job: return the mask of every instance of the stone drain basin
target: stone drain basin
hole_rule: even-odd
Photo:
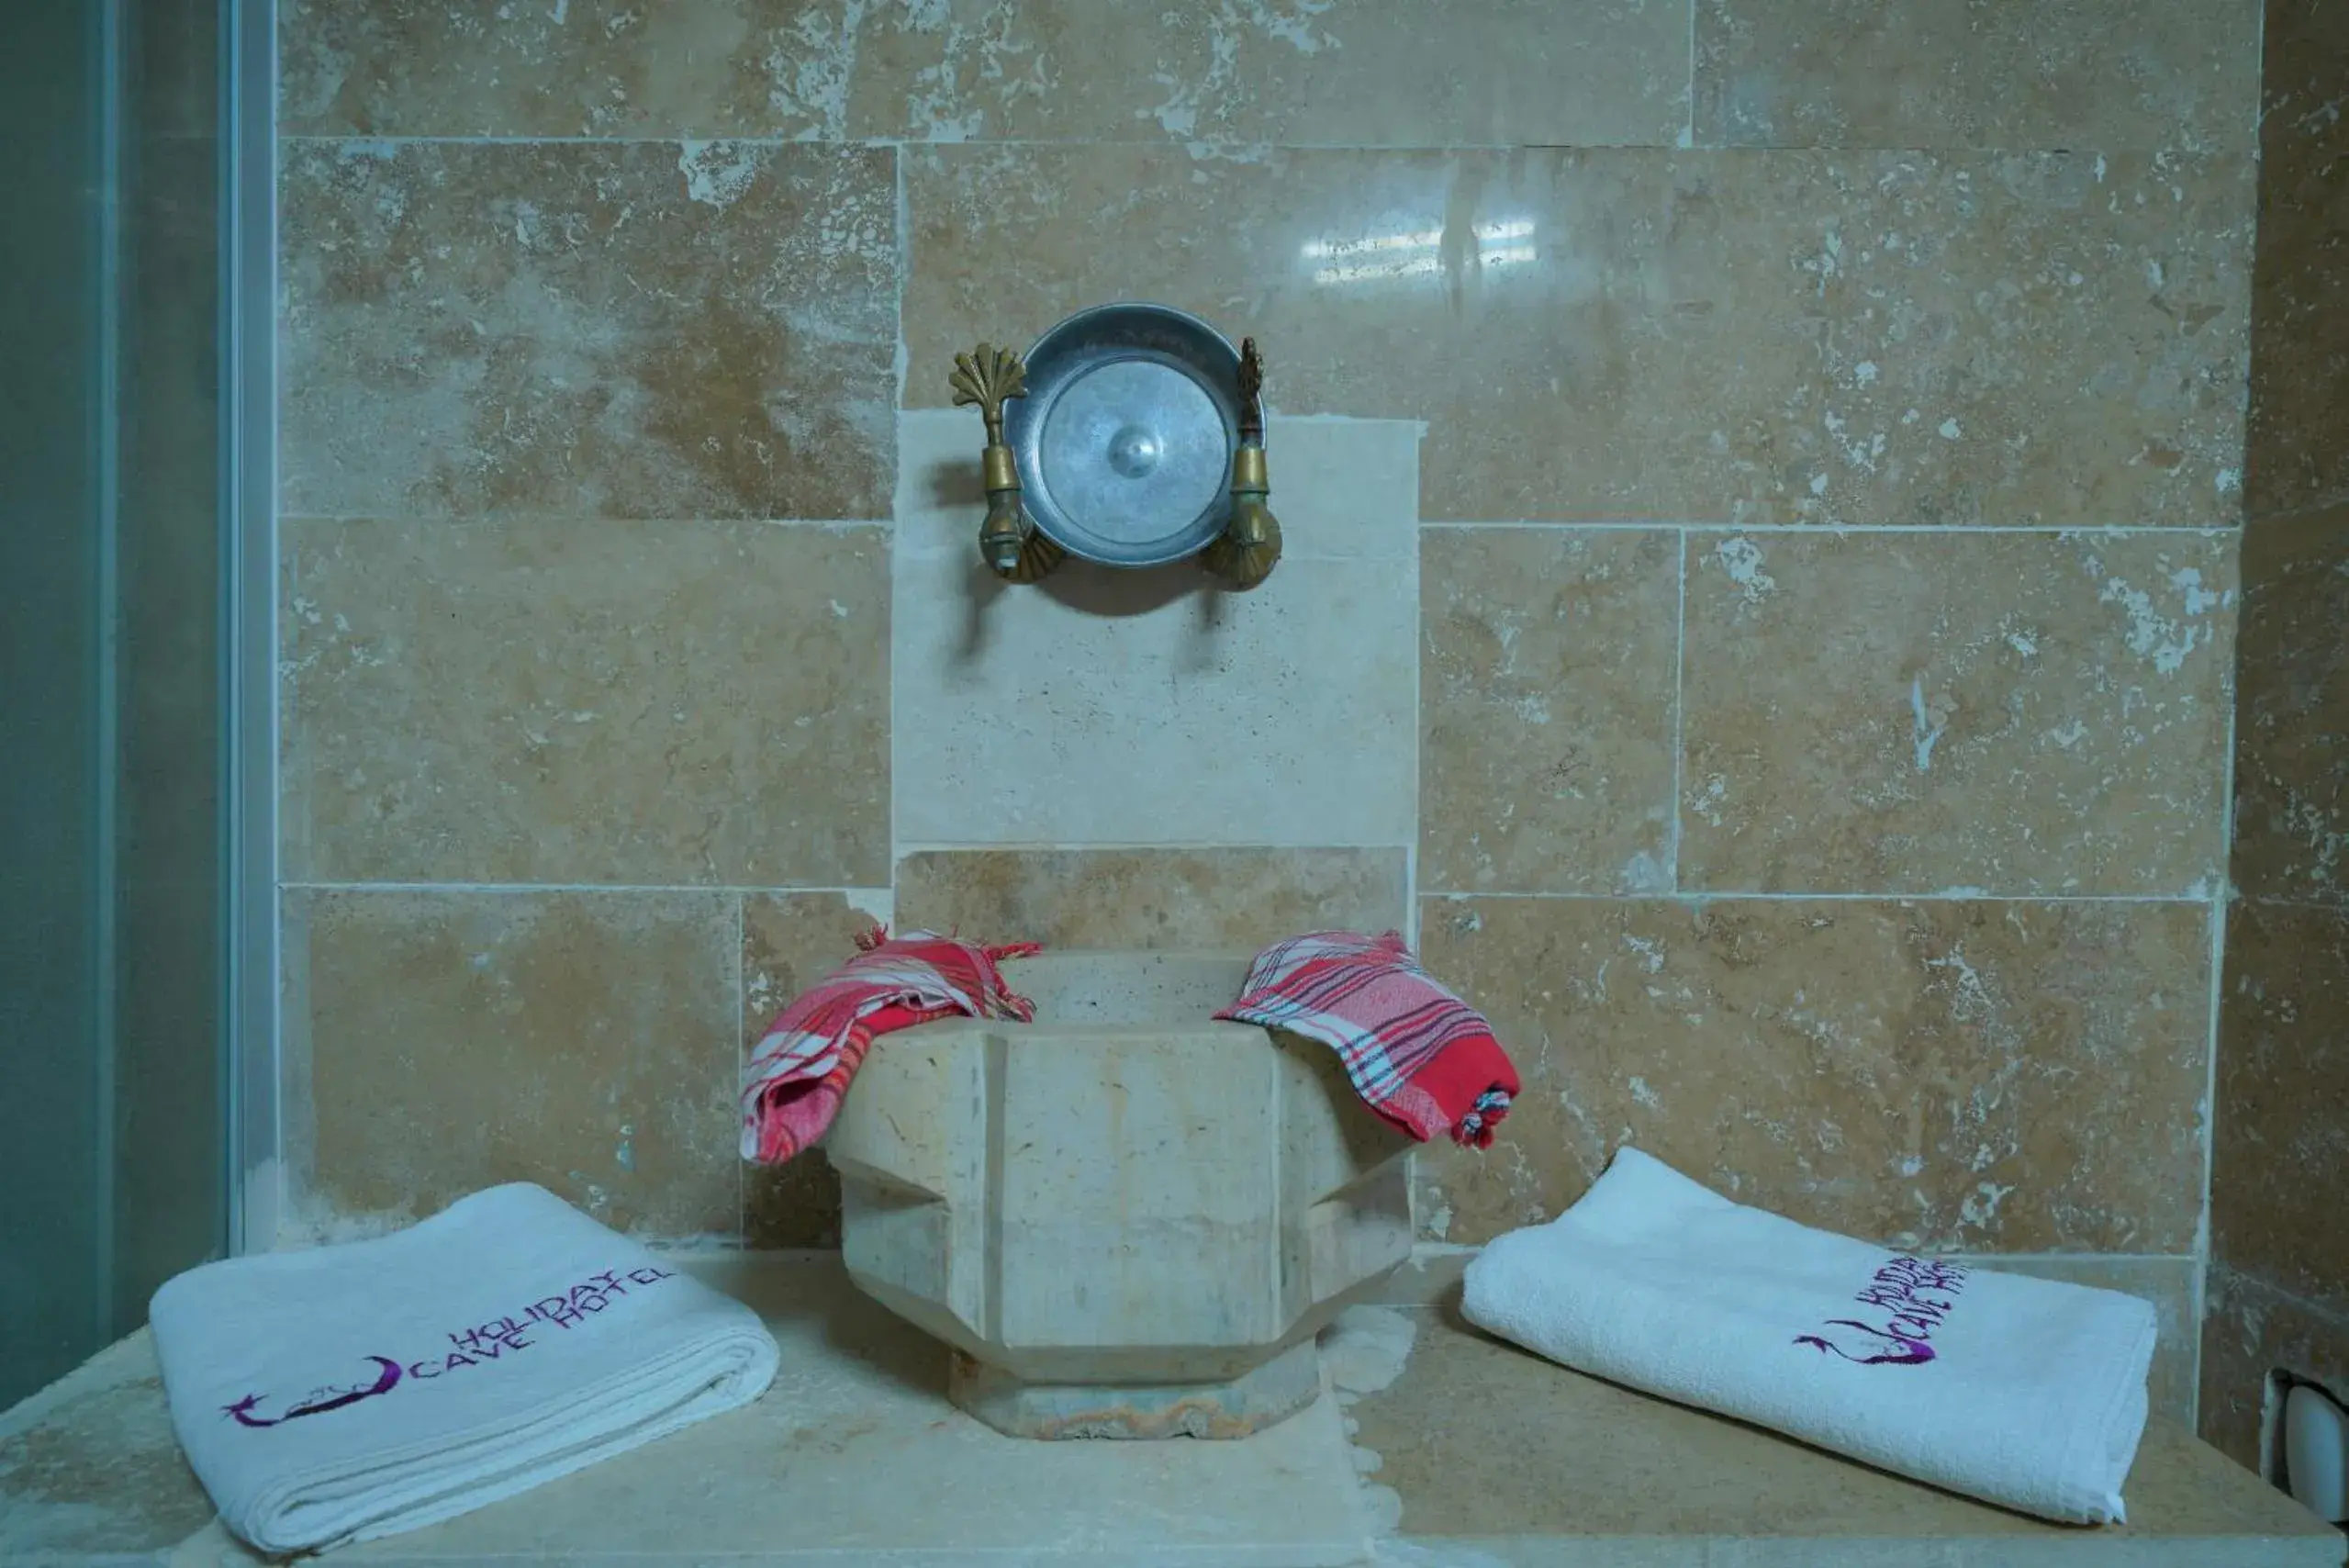
[[[866,1294],[953,1348],[949,1396],[1000,1431],[1034,1438],[1244,1437],[1308,1405],[1320,1386],[1313,1336],[1343,1308],[1367,1297],[1411,1251],[1405,1137],[1365,1109],[1326,1046],[1208,1016],[1236,995],[1249,956],[1225,953],[1062,954],[1007,965],[1012,988],[1037,1002],[1037,1024],[955,1019],[891,1035],[876,1044],[833,1126],[826,1147],[844,1185],[843,1252],[850,1276]]]

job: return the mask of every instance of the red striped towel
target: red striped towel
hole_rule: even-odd
[[[1521,1083],[1485,1019],[1421,969],[1396,931],[1374,938],[1343,931],[1300,935],[1267,948],[1255,958],[1239,1000],[1214,1016],[1304,1035],[1336,1047],[1353,1083],[1371,1109],[1423,1142],[1443,1130],[1462,1146],[1487,1147]]]
[[[802,1150],[827,1128],[875,1037],[897,1029],[955,1015],[1032,1020],[1033,1004],[1009,991],[996,961],[1039,952],[1035,943],[988,947],[921,930],[890,940],[878,925],[857,940],[860,954],[788,1005],[766,1030],[745,1070],[742,1098],[741,1155],[763,1163],[781,1163]]]

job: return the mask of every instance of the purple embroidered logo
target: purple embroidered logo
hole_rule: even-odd
[[[224,1408],[224,1412],[241,1425],[252,1428],[267,1428],[286,1421],[335,1410],[390,1392],[401,1381],[402,1370],[398,1361],[381,1356],[369,1356],[379,1371],[372,1384],[364,1382],[346,1386],[328,1385],[315,1389],[279,1416],[266,1417],[254,1414],[264,1395],[250,1394]]]
[[[1883,1327],[1859,1318],[1829,1319],[1820,1333],[1797,1336],[1793,1341],[1862,1365],[1918,1365],[1932,1361],[1937,1355],[1930,1342],[1932,1334],[1952,1310],[1968,1271],[1961,1265],[1896,1254],[1854,1298],[1862,1306],[1877,1308]]]
[[[519,1318],[509,1315],[446,1336],[454,1350],[434,1352],[406,1363],[380,1354],[364,1357],[376,1368],[375,1378],[345,1385],[329,1384],[314,1389],[277,1416],[260,1413],[267,1395],[251,1393],[223,1407],[223,1414],[247,1428],[262,1428],[343,1408],[387,1394],[405,1383],[432,1379],[531,1348],[534,1341],[525,1335],[543,1324],[568,1330],[629,1294],[629,1285],[648,1286],[676,1276],[671,1271],[648,1266],[621,1274],[614,1270],[597,1274],[565,1291],[533,1302]]]

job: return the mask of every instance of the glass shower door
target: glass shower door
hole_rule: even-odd
[[[225,276],[224,0],[48,0],[0,7],[0,144],[13,152],[0,196],[0,252],[9,266],[0,312],[0,1407],[14,1402],[140,1321],[156,1283],[228,1246],[231,733]]]

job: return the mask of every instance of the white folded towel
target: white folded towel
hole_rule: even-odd
[[[535,1186],[520,1182],[479,1192],[411,1228],[376,1240],[211,1263],[168,1281],[153,1296],[150,1319],[176,1434],[228,1528],[263,1551],[281,1553],[387,1535],[461,1514],[756,1399],[776,1373],[777,1347],[757,1316]]]
[[[1639,1150],[1624,1148],[1583,1198],[1552,1223],[1499,1237],[1466,1270],[1463,1309],[1470,1321],[1552,1360],[1617,1383],[1773,1428],[1859,1461],[2034,1515],[2069,1522],[2118,1522],[2124,1517],[2120,1489],[2142,1432],[2156,1321],[2151,1305],[2130,1295],[1905,1255],[1728,1201]]]

